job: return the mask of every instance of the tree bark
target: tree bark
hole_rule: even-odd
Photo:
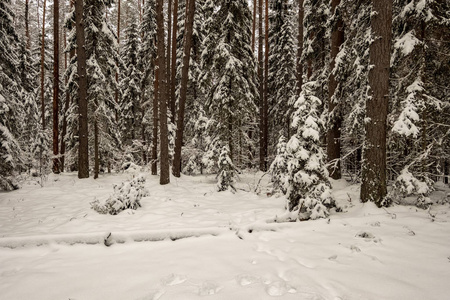
[[[264,41],[262,21],[263,17],[263,0],[259,0],[258,11],[258,17],[259,15],[258,24],[258,32],[259,36],[258,39],[258,68],[259,90],[259,148],[260,152],[259,166],[260,170],[264,171],[265,162],[264,151],[264,104],[264,78],[263,69],[264,65],[263,54],[263,48],[262,48]]]
[[[45,76],[45,66],[44,68],[45,62],[45,26],[46,4],[46,0],[44,0],[43,11],[42,33],[41,42],[41,90],[40,88],[41,96],[41,105],[42,123],[42,127],[44,131],[46,127],[45,116],[45,90],[44,86]]]
[[[253,0],[253,12],[252,29],[252,52],[256,51],[255,50],[255,46],[256,32],[256,20],[257,4],[257,0]]]
[[[29,28],[29,0],[26,0],[25,3],[25,21],[26,39],[27,39],[26,44],[28,50],[30,50],[31,46],[31,42]]]
[[[89,178],[89,167],[88,144],[88,113],[87,90],[86,58],[85,45],[85,38],[83,18],[83,0],[75,0],[75,16],[76,30],[77,52],[77,65],[78,81],[79,125],[79,142],[78,173],[78,178]]]
[[[178,0],[174,0],[173,20],[172,41],[171,56],[172,54],[171,70],[170,74],[171,78],[170,83],[170,109],[172,113],[172,122],[175,122],[176,100],[176,61],[177,39],[178,17]],[[188,5],[185,6],[188,7]],[[168,58],[169,60],[169,55]]]
[[[156,0],[157,41],[158,64],[159,74],[159,102],[160,106],[159,111],[160,139],[160,184],[163,185],[170,183],[170,168],[169,161],[168,140],[167,111],[168,89],[167,78],[166,59],[164,35],[164,25],[163,4],[163,0]]]
[[[99,137],[97,116],[94,116],[94,179],[97,179],[99,175],[99,141],[98,139]],[[96,110],[98,106],[96,102],[98,101],[95,101],[96,106],[95,104]]]
[[[172,124],[173,122],[174,124],[175,108],[175,102],[174,104],[175,99],[172,99],[170,90],[171,90],[171,59],[172,50],[171,52],[172,46],[171,48],[172,42],[171,44],[172,38],[172,0],[168,0],[168,13],[167,28],[168,34],[167,43],[166,66],[166,71],[167,75],[166,79],[167,83],[168,95],[167,104],[171,114],[170,116]]]
[[[158,60],[154,59],[154,86],[153,109],[153,130],[152,134],[153,138],[152,145],[152,175],[157,175],[157,167],[158,151],[157,153],[158,145],[158,134],[159,112],[159,70],[157,65],[157,61]]]
[[[193,25],[194,18],[195,12],[195,0],[188,0],[188,6],[187,16],[185,22],[185,26],[184,49],[182,71],[180,94],[180,98],[177,122],[177,126],[174,157],[173,166],[173,175],[176,177],[180,177],[181,167],[181,151],[183,138],[184,128],[184,120],[185,108],[187,93],[187,88],[189,72],[189,68],[191,49],[192,45]]]
[[[264,84],[263,113],[264,129],[263,134],[264,144],[263,142],[264,147],[263,152],[264,150],[264,170],[262,171],[267,171],[267,167],[268,161],[267,163],[268,151],[268,81],[269,59],[269,4],[268,0],[266,0],[265,3],[265,51],[264,74]]]
[[[303,65],[301,60],[303,51],[303,39],[304,37],[303,32],[304,10],[303,6],[304,2],[304,0],[298,0],[299,11],[298,14],[298,41],[297,62],[297,95],[299,96],[301,92],[303,83]]]
[[[361,202],[373,201],[379,207],[384,205],[383,201],[386,194],[386,127],[389,99],[390,52],[391,44],[392,16],[392,1],[372,1],[373,5],[371,24],[372,32],[374,40],[370,46],[370,64],[372,67],[369,72],[369,79],[370,91],[366,103],[366,116],[365,121],[366,137],[364,147],[364,157],[362,169]]]
[[[54,10],[53,22],[54,24],[54,46],[54,53],[53,76],[53,153],[54,157],[53,162],[53,173],[58,174],[60,173],[59,166],[60,168],[59,153],[59,94],[59,0],[54,0],[53,6]]]
[[[122,1],[118,0],[118,4],[117,23],[117,42],[120,46],[120,30],[121,12],[121,2]],[[115,101],[116,105],[119,105],[119,92],[117,88],[115,91]],[[118,72],[115,73],[115,78],[117,84],[119,81],[119,76]],[[116,112],[116,121],[119,121],[119,113],[116,108],[115,114]]]
[[[341,115],[337,110],[337,106],[339,102],[339,96],[335,93],[338,83],[334,75],[333,70],[335,66],[335,61],[338,54],[340,46],[344,43],[344,31],[343,27],[344,25],[341,17],[340,16],[332,30],[331,37],[331,48],[330,71],[328,91],[329,89],[328,98],[328,108],[329,122],[327,128],[327,157],[330,164],[328,170],[331,177],[336,180],[341,178],[341,164],[340,160],[341,146],[341,129],[342,119]],[[332,13],[335,14],[337,6],[340,4],[340,0],[332,0]]]

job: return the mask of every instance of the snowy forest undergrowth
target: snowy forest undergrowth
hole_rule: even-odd
[[[269,177],[262,177],[259,195],[253,192],[263,173],[242,173],[236,185],[237,192],[217,192],[215,176],[183,176],[173,180],[171,185],[160,185],[157,177],[145,174],[148,195],[143,197],[137,210],[125,210],[116,215],[100,214],[91,208],[91,201],[104,199],[113,193],[113,186],[137,177],[139,172],[100,176],[97,180],[90,179],[78,180],[75,173],[51,175],[43,189],[35,181],[29,181],[20,190],[0,194],[0,266],[0,294],[6,299],[189,299],[212,295],[217,299],[263,299],[281,296],[285,299],[444,299],[449,292],[448,283],[450,256],[450,206],[445,201],[449,194],[448,186],[438,183],[430,199],[435,203],[430,210],[419,209],[414,206],[396,205],[386,209],[379,209],[372,203],[359,203],[359,186],[343,180],[332,181],[334,199],[343,212],[331,211],[329,218],[303,222],[273,223],[285,213],[286,197],[267,196],[266,191],[270,191]],[[132,242],[145,240],[158,242]]]

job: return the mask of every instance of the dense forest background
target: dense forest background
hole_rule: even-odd
[[[316,208],[304,218],[312,217],[333,206],[328,176],[362,182],[361,200],[386,205],[405,195],[416,194],[420,205],[425,204],[435,181],[444,180],[447,184],[450,167],[450,93],[448,84],[450,71],[450,3],[442,0],[404,0],[382,1],[356,0],[147,0],[123,1],[99,0],[74,1],[42,0],[0,0],[0,187],[7,190],[18,188],[19,179],[30,175],[44,177],[51,172],[77,171],[79,178],[98,177],[100,173],[118,171],[133,165],[148,166],[151,173],[160,176],[161,185],[169,183],[171,169],[174,176],[219,172],[223,190],[227,188],[238,170],[249,168],[271,173],[275,191],[288,195],[290,210],[305,205]]]

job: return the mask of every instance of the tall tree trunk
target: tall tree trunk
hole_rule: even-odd
[[[168,142],[167,109],[168,91],[167,78],[166,59],[164,33],[163,0],[156,0],[157,42],[158,63],[159,77],[159,102],[160,106],[159,110],[160,136],[160,184],[163,185],[170,183],[170,170],[169,159]]]
[[[188,6],[187,14],[185,22],[185,27],[184,48],[181,81],[180,98],[177,122],[177,126],[174,157],[173,166],[173,175],[176,177],[180,177],[181,167],[181,151],[183,138],[184,128],[184,120],[185,108],[187,93],[187,88],[189,72],[189,68],[191,49],[192,45],[193,25],[194,18],[195,12],[195,0],[188,0]]]
[[[329,91],[328,108],[329,119],[327,129],[327,157],[330,164],[328,168],[330,175],[333,179],[341,179],[341,164],[340,160],[341,146],[341,129],[342,119],[341,114],[337,111],[337,106],[340,100],[335,92],[338,84],[334,75],[333,70],[335,66],[335,61],[338,54],[340,46],[344,43],[344,25],[339,13],[339,18],[336,23],[336,25],[332,28],[331,41],[331,48],[330,71],[328,91]],[[336,7],[340,4],[340,0],[332,0],[332,13],[336,15]]]
[[[42,123],[42,127],[44,131],[46,127],[45,116],[45,89],[44,85],[45,77],[45,28],[46,3],[46,0],[44,0],[43,13],[42,31],[41,44],[41,90],[40,88],[41,96],[41,105]]]
[[[59,120],[59,57],[59,0],[54,0],[53,6],[54,10],[54,14],[53,18],[54,24],[54,53],[53,76],[53,155],[55,156],[53,160],[53,173],[57,174],[60,173],[59,168],[60,164],[59,159]]]
[[[158,150],[157,152],[158,146],[158,134],[159,112],[159,69],[157,65],[157,60],[155,57],[154,62],[154,86],[153,109],[153,130],[152,134],[153,138],[152,145],[152,175],[157,175],[157,166]]]
[[[172,113],[172,123],[175,119],[176,95],[176,60],[177,40],[178,18],[178,0],[174,0],[173,21],[172,44],[171,52],[172,57],[171,68],[170,77],[171,75],[170,86],[170,109]],[[188,6],[186,3],[186,9]],[[169,60],[169,55],[168,58]]]
[[[263,113],[264,129],[263,134],[264,144],[263,142],[264,147],[263,152],[264,150],[264,170],[262,171],[267,171],[268,144],[268,81],[269,59],[269,1],[265,0],[265,50],[264,73],[264,82]]]
[[[25,22],[26,40],[27,38],[26,43],[27,49],[30,50],[31,46],[31,42],[29,28],[29,0],[26,0],[25,3]]]
[[[252,52],[256,51],[255,50],[256,31],[256,27],[257,5],[257,0],[253,0],[253,12],[252,29]]]
[[[297,95],[299,96],[301,92],[303,83],[303,66],[301,58],[302,58],[303,50],[303,39],[304,37],[303,32],[304,10],[303,6],[304,4],[304,0],[298,0],[299,11],[298,12],[298,41],[297,62]]]
[[[370,64],[372,67],[369,72],[369,79],[370,91],[366,103],[366,120],[365,124],[366,136],[364,147],[364,157],[362,171],[361,202],[365,202],[370,201],[375,202],[378,207],[384,205],[383,201],[386,194],[386,127],[389,99],[390,52],[391,46],[392,14],[392,1],[372,1],[373,7],[371,22],[373,41],[370,47]]]
[[[97,179],[99,175],[99,137],[97,115],[95,115],[94,118],[94,179]],[[97,100],[94,100],[96,109],[97,111],[98,105]]]
[[[166,80],[167,82],[168,96],[169,98],[167,99],[168,107],[169,111],[170,109],[171,117],[171,122],[174,123],[175,109],[175,102],[174,104],[175,99],[172,99],[170,90],[171,88],[171,56],[172,52],[171,49],[172,42],[171,44],[172,38],[172,0],[168,0],[168,15],[167,26],[168,36],[167,40],[166,69],[167,76]]]
[[[78,81],[79,125],[79,142],[78,173],[78,178],[88,178],[89,176],[88,138],[88,113],[87,90],[86,58],[85,45],[84,21],[83,18],[83,0],[75,0],[75,15],[76,31],[77,53],[77,65]]]
[[[120,46],[120,32],[121,12],[121,0],[118,0],[117,6],[118,10],[117,17],[117,42]],[[115,91],[115,104],[118,105],[119,105],[119,92],[117,88]],[[117,85],[119,81],[119,74],[117,71],[115,74],[115,78]],[[115,115],[116,113],[116,122],[120,121],[119,120],[119,113],[116,108]]]
[[[258,42],[258,68],[259,90],[259,151],[260,156],[259,163],[259,167],[261,171],[264,171],[265,162],[264,151],[264,89],[264,78],[263,69],[264,65],[263,54],[263,45],[264,41],[262,21],[263,19],[263,0],[259,0],[258,10],[258,14],[259,18],[258,21],[258,35],[259,33]]]

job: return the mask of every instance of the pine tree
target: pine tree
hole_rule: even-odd
[[[389,102],[390,51],[391,47],[392,15],[392,2],[389,1],[385,3],[374,1],[371,16],[372,41],[369,52],[371,67],[369,73],[369,83],[370,89],[366,99],[366,106],[365,129],[366,131],[363,152],[364,157],[362,171],[361,201],[365,202],[369,201],[373,202],[378,206],[383,206],[389,204],[384,202],[387,191],[386,164],[386,152],[387,118]]]
[[[288,160],[289,185],[287,190],[288,204],[289,210],[294,211],[298,210],[300,220],[323,218],[327,217],[329,213],[329,209],[336,205],[331,194],[331,186],[328,179],[328,172],[325,166],[325,155],[323,150],[320,145],[320,141],[321,133],[324,128],[324,124],[319,115],[321,103],[320,99],[314,96],[313,91],[315,82],[309,82],[303,85],[301,95],[294,105],[296,112],[294,113],[292,126],[297,130],[286,145],[289,161]]]
[[[203,68],[202,81],[206,86],[207,99],[206,106],[210,117],[216,122],[215,131],[212,135],[216,137],[223,143],[228,145],[231,157],[243,157],[248,158],[247,148],[249,144],[247,133],[249,128],[248,124],[253,120],[256,111],[255,100],[256,91],[255,74],[256,68],[251,46],[251,13],[245,0],[232,1],[223,0],[218,3],[215,11],[207,23],[208,33],[205,39],[202,55],[202,64]],[[243,141],[239,142],[239,137],[243,137]]]
[[[11,4],[10,0],[0,1],[0,57],[3,57],[0,61],[0,141],[0,170],[0,188],[8,190],[17,189],[18,185],[15,179],[23,166],[24,163],[22,146],[19,139],[23,132],[24,108],[22,98],[25,93],[19,73],[18,67],[19,52],[19,39],[12,22],[14,16],[11,8]]]
[[[287,136],[289,134],[290,118],[296,90],[296,76],[294,71],[295,67],[295,47],[294,40],[292,6],[288,0],[275,0],[273,6],[273,12],[271,16],[271,26],[269,34],[270,55],[269,60],[270,69],[269,70],[269,108],[270,132],[272,132],[272,138],[274,139],[281,135]],[[273,140],[270,144],[275,144]]]
[[[123,132],[122,137],[124,144],[128,145],[132,145],[134,140],[138,138],[138,134],[140,131],[142,114],[139,96],[141,92],[141,73],[138,68],[139,42],[138,30],[135,17],[132,17],[128,22],[128,28],[125,29],[126,38],[124,46],[122,50],[122,58],[125,68],[121,73],[120,89],[122,93],[121,102],[121,118],[122,126],[121,131]]]
[[[115,118],[115,110],[116,106],[114,94],[117,87],[117,83],[115,79],[115,74],[119,64],[121,63],[118,52],[118,46],[116,37],[110,27],[106,22],[104,15],[105,8],[110,6],[111,1],[107,0],[90,0],[86,2],[85,10],[86,51],[87,59],[87,67],[88,83],[89,87],[87,97],[89,105],[90,125],[94,130],[90,132],[90,149],[94,151],[93,155],[94,159],[94,178],[98,177],[101,163],[105,165],[110,164],[114,159],[121,145],[120,135]]]
[[[278,141],[277,148],[276,156],[271,165],[269,169],[269,173],[271,174],[271,179],[273,187],[272,193],[275,194],[279,193],[286,194],[287,190],[288,182],[288,157],[286,149],[286,140],[284,136],[281,136]]]
[[[217,184],[217,188],[219,192],[224,191],[231,189],[232,192],[236,192],[236,188],[235,185],[237,177],[238,170],[234,165],[230,157],[228,147],[224,146],[221,151],[218,162],[218,169],[219,169],[217,177],[218,181]]]

